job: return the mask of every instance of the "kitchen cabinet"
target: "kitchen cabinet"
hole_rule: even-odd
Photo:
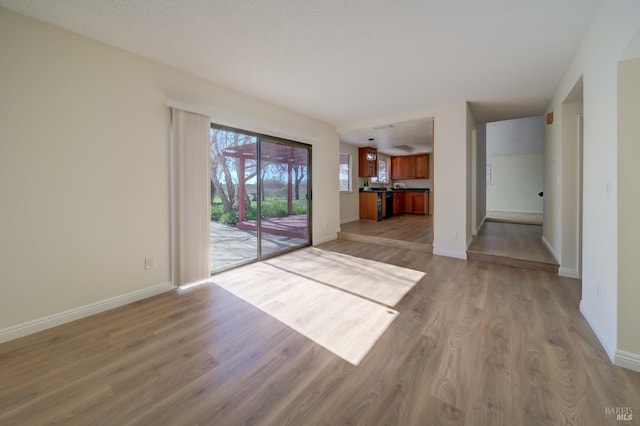
[[[404,195],[404,212],[407,213],[411,213],[412,209],[411,197],[411,193],[410,192],[406,192],[402,195]]]
[[[393,213],[394,215],[403,214],[405,211],[405,194],[396,192],[393,195]]]
[[[386,216],[385,192],[364,191],[359,193],[359,212],[360,220],[371,220],[376,221]]]
[[[389,192],[381,191],[363,191],[359,193],[359,214],[360,220],[370,220],[375,221],[395,215],[404,214],[415,214],[424,215],[429,214],[429,192],[421,191],[412,191],[393,191]]]
[[[367,147],[360,147],[359,150],[359,164],[358,162],[359,177],[372,177],[377,176],[377,151],[375,148]]]
[[[423,192],[411,192],[411,213],[415,214],[419,214],[423,215],[427,213],[426,204],[427,203],[426,198],[427,193]]]
[[[414,156],[414,175],[416,179],[427,179],[429,176],[429,169],[428,154],[422,154]]]
[[[397,156],[391,157],[391,179],[425,179],[429,177],[429,169],[428,164],[429,154],[418,154],[420,155]]]
[[[392,156],[390,159],[391,168],[390,173],[391,179],[401,179],[400,158],[402,157]]]
[[[428,200],[429,192],[408,191],[404,191],[401,193],[394,193],[394,214],[408,213],[415,214],[419,214],[423,215],[428,214]]]

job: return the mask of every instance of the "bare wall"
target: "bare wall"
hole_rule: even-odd
[[[4,57],[0,82],[0,191],[3,206],[0,213],[0,332],[15,326],[170,283],[169,144],[169,117],[168,100],[176,100],[207,114],[218,123],[293,139],[313,145],[313,234],[315,243],[335,238],[339,223],[338,162],[339,143],[334,127],[238,93],[160,64],[0,8],[0,54]],[[144,256],[156,256],[156,269],[144,270]]]
[[[560,82],[547,111],[555,113],[554,124],[547,126],[545,157],[545,222],[543,234],[556,253],[560,252],[562,245],[561,181],[563,160],[560,148],[562,144],[562,112],[561,105],[577,81],[583,76],[584,103],[583,212],[583,257],[582,298],[580,308],[612,360],[618,345],[618,331],[621,326],[618,315],[619,292],[618,279],[618,234],[623,231],[618,224],[618,180],[619,174],[618,163],[618,63],[623,56],[626,47],[640,26],[640,2],[632,0],[604,0],[576,54]],[[640,322],[636,314],[634,326]]]
[[[486,162],[491,165],[492,175],[492,182],[486,186],[486,210],[510,211],[519,212],[543,212],[543,200],[537,195],[544,189],[544,163],[543,159],[544,143],[544,122],[542,116],[529,117],[490,123],[486,123]]]

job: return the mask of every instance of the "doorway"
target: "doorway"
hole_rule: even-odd
[[[578,279],[582,277],[582,253],[583,179],[583,79],[580,77],[561,105],[561,118],[560,123],[562,140],[560,153],[562,160],[560,185],[561,227],[561,266],[559,271],[560,275]]]
[[[210,131],[211,228],[211,267],[212,273],[260,260],[264,258],[309,245],[311,241],[310,223],[311,201],[311,146],[309,145],[213,124]]]

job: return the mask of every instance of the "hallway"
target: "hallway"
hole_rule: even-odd
[[[538,225],[486,221],[478,234],[474,237],[467,251],[468,259],[484,261],[506,265],[557,273],[559,265],[549,250],[542,241],[542,226]]]

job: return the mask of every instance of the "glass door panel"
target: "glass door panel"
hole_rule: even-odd
[[[260,212],[260,249],[261,257],[310,244],[309,220],[310,204],[310,146],[282,140],[260,136]]]
[[[211,191],[211,268],[214,272],[258,259],[257,214],[257,159],[258,137],[222,127],[212,126],[210,133],[210,169]]]

